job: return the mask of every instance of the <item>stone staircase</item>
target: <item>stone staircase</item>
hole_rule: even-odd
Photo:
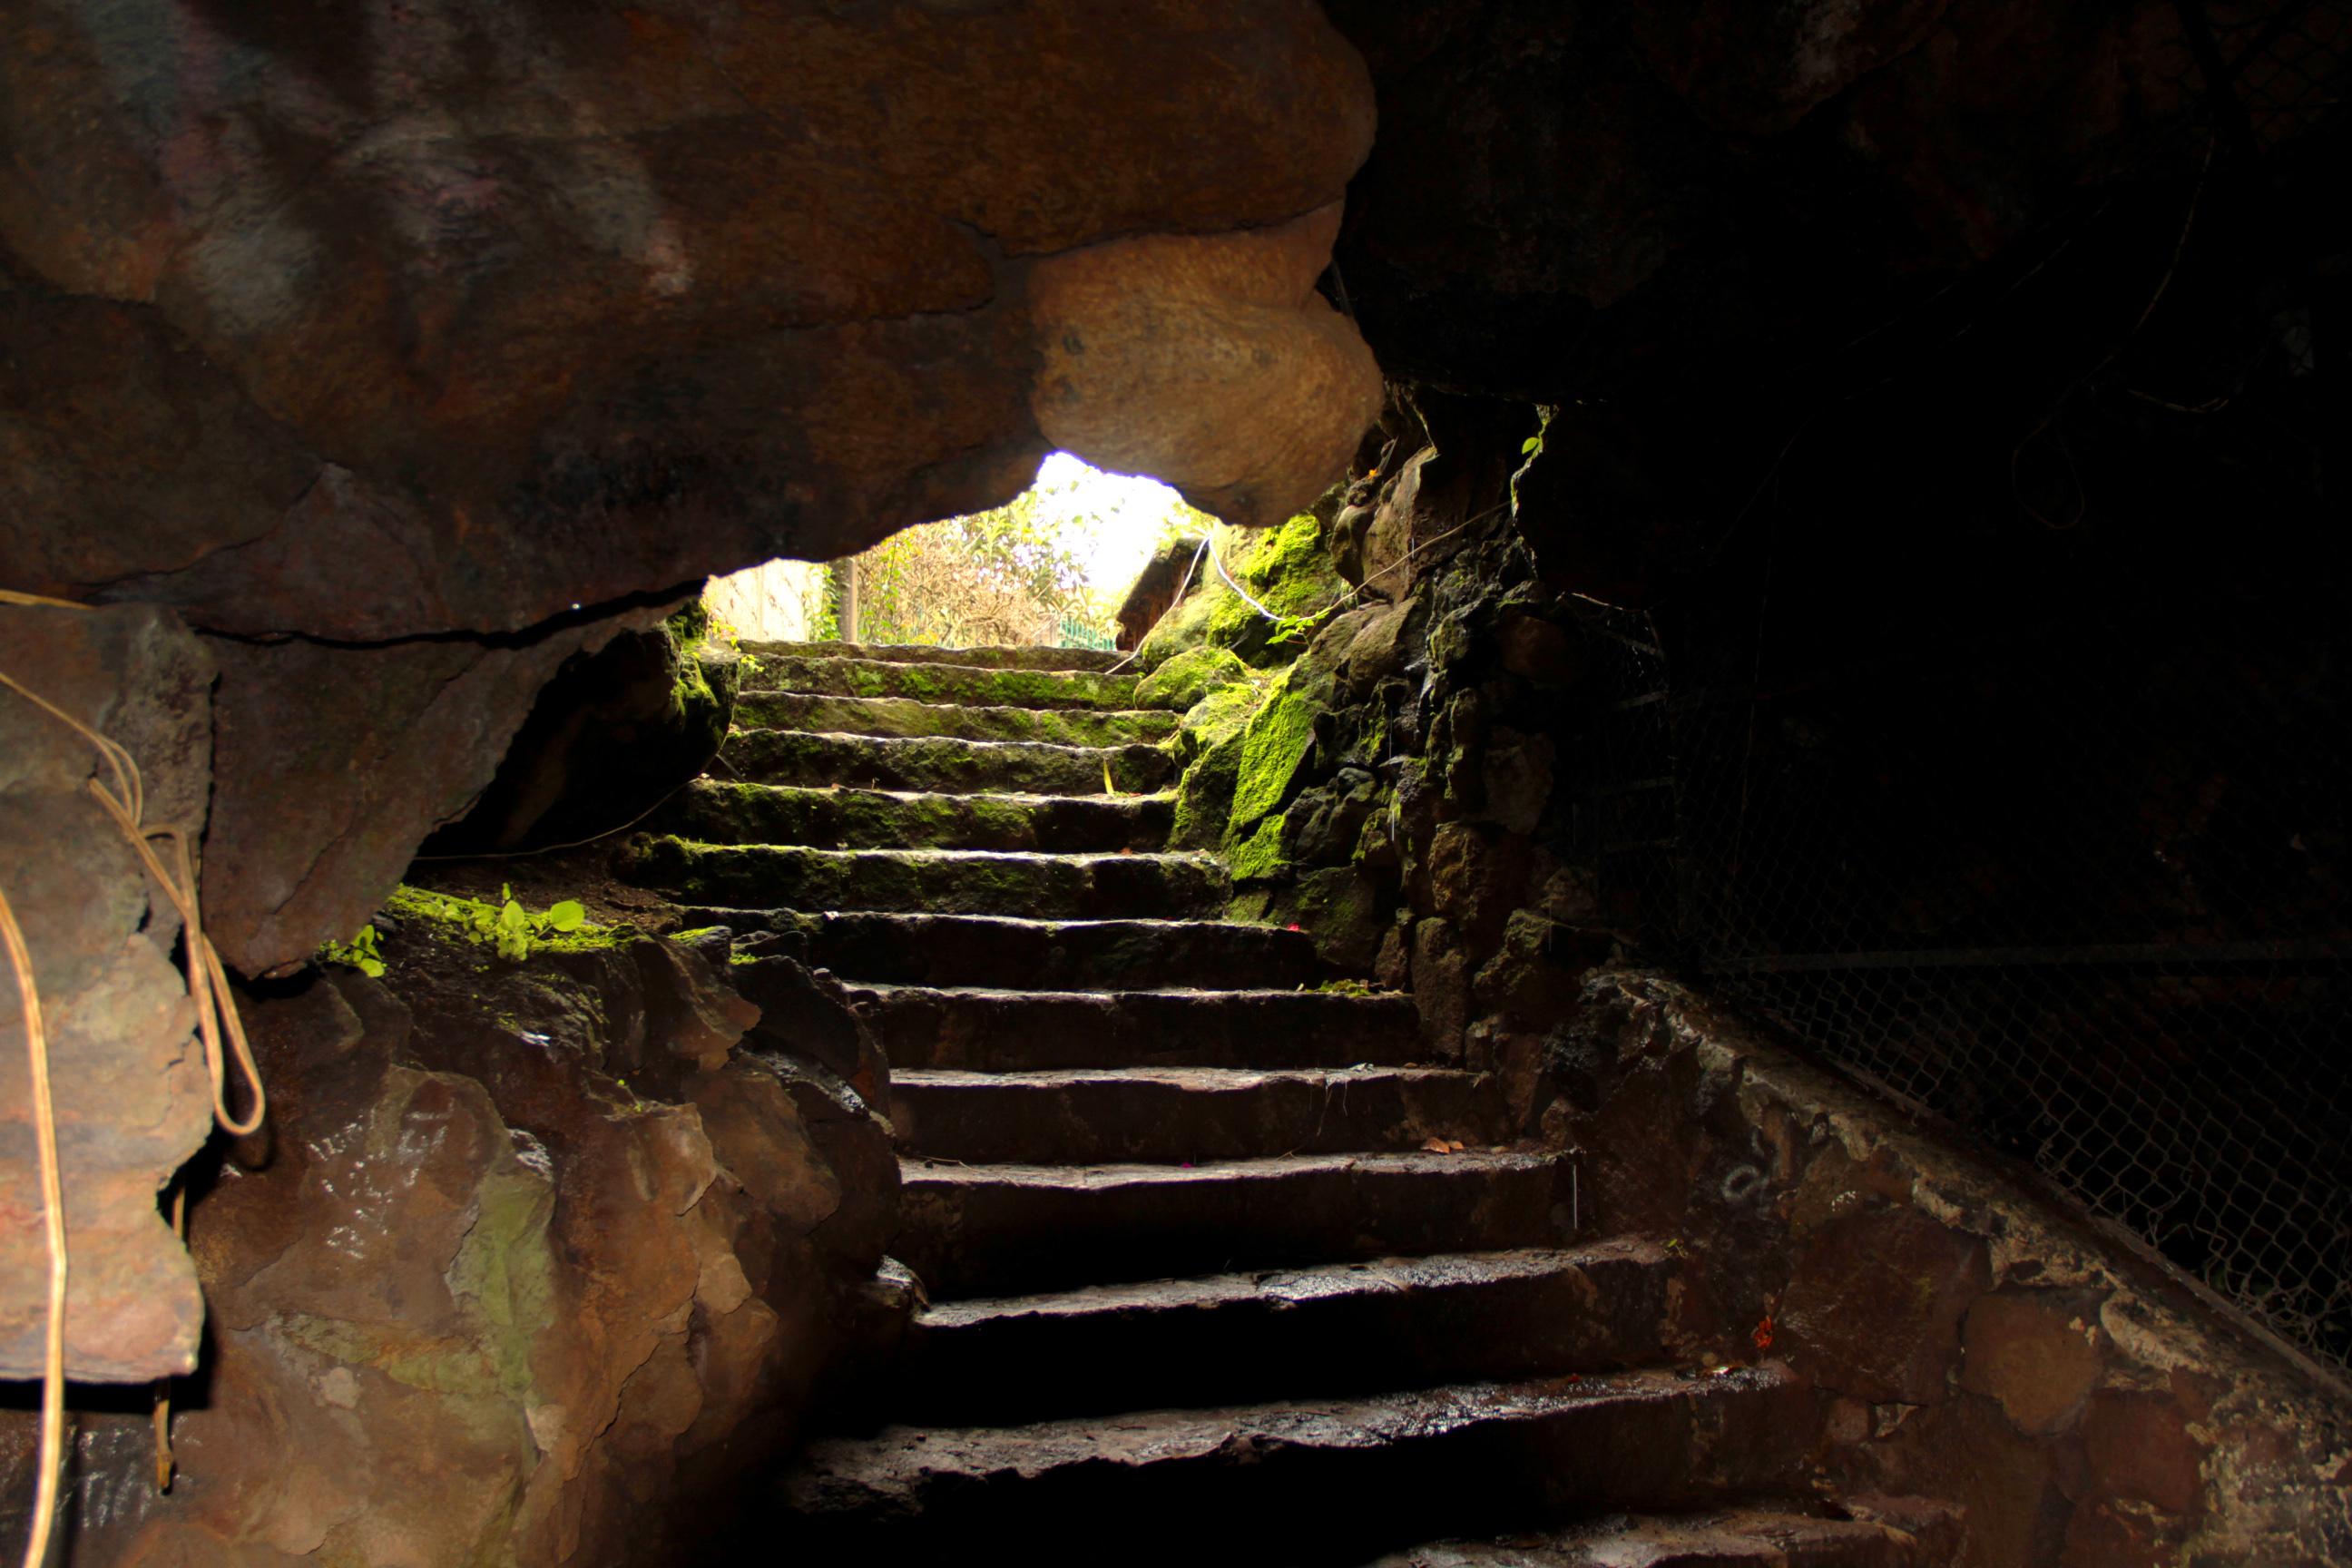
[[[1167,852],[1175,714],[1135,708],[1135,679],[1088,651],[760,646],[719,779],[698,782],[631,858],[632,875],[687,905],[696,921],[803,934],[806,960],[844,982],[887,1053],[903,1165],[901,1257],[929,1297],[875,1428],[815,1441],[758,1511],[778,1560],[1447,1564],[1770,1564],[1884,1568],[1935,1561],[1912,1531],[1811,1502],[1801,1482],[1819,1423],[1815,1396],[1778,1363],[1730,1369],[1680,1366],[1667,1331],[1676,1260],[1653,1239],[1571,1237],[1567,1172],[1551,1153],[1513,1145],[1484,1079],[1425,1056],[1410,998],[1335,986],[1304,932],[1224,921],[1225,874],[1209,856]]]

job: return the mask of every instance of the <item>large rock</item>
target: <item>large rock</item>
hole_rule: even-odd
[[[1350,326],[1314,297],[1344,183],[1370,147],[1371,99],[1361,63],[1307,0],[1136,6],[1039,3],[846,13],[815,5],[656,5],[583,19],[437,0],[390,28],[333,27],[187,2],[127,17],[100,5],[0,9],[0,269],[9,346],[37,354],[27,396],[0,405],[16,451],[0,508],[15,523],[2,576],[28,590],[161,597],[216,629],[371,640],[463,628],[517,631],[571,610],[787,553],[824,558],[1017,491],[1047,442],[1160,475],[1255,521],[1277,521],[1328,485],[1378,398],[1378,375]],[[1165,429],[1164,407],[1109,364],[1187,389],[1186,431]]]
[[[873,1332],[875,1237],[894,1231],[896,1184],[828,1159],[855,1131],[813,1126],[773,1062],[736,1048],[757,1014],[698,952],[677,942],[584,941],[514,963],[414,919],[384,942],[389,972],[379,983],[342,970],[278,992],[251,1010],[277,1104],[268,1131],[240,1143],[193,1205],[191,1239],[213,1311],[205,1382],[183,1395],[173,1431],[180,1475],[168,1500],[154,1493],[145,1418],[89,1414],[71,1528],[81,1562],[646,1564],[677,1561],[738,1490],[741,1470],[787,1440],[845,1331]],[[842,1212],[855,1205],[857,1234],[841,1247]]]
[[[464,817],[434,836],[425,847],[435,854],[517,850],[577,843],[625,828],[703,771],[715,757],[730,724],[741,662],[731,644],[697,633],[709,620],[698,603],[656,628],[621,633],[595,653],[572,656],[541,691],[489,784]]]
[[[132,1381],[192,1369],[204,1314],[193,1269],[158,1213],[157,1191],[202,1142],[212,1121],[211,1098],[186,983],[175,962],[183,923],[86,786],[122,786],[90,742],[15,691],[0,688],[0,884],[27,944],[46,1036],[65,1198],[69,1268],[66,1317],[66,1370],[81,1381]],[[97,611],[0,605],[0,672],[124,748],[145,787],[144,826],[201,832],[210,776],[212,665],[199,641],[168,612],[144,605]],[[47,1263],[23,1003],[12,965],[0,957],[0,1375],[37,1378],[44,1363]]]

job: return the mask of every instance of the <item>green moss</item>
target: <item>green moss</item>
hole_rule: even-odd
[[[1244,732],[1232,808],[1232,832],[1245,833],[1286,801],[1300,764],[1313,742],[1313,722],[1318,704],[1307,692],[1296,689],[1287,671],[1277,682]]]
[[[1213,848],[1223,840],[1241,757],[1242,735],[1238,729],[1202,752],[1186,773],[1180,785],[1171,839],[1178,847]]]
[[[1266,532],[1237,574],[1255,596],[1280,614],[1300,613],[1321,601],[1316,595],[1326,579],[1335,575],[1322,547],[1323,525],[1312,514],[1301,513]]]
[[[1269,880],[1284,874],[1289,866],[1282,842],[1287,819],[1285,814],[1265,817],[1249,837],[1230,849],[1226,857],[1229,873],[1236,882]]]
[[[1255,680],[1220,687],[1206,694],[1186,712],[1179,734],[1179,752],[1200,752],[1244,729],[1263,704],[1267,683]]]
[[[1214,532],[1215,544],[1228,572],[1275,617],[1318,616],[1343,600],[1349,590],[1329,559],[1323,523],[1312,514],[1298,514],[1273,530],[1244,531],[1221,525]],[[1151,633],[1138,654],[1140,667],[1154,671],[1188,649],[1199,647],[1221,647],[1260,668],[1271,668],[1296,657],[1302,644],[1297,636],[1275,642],[1278,623],[1259,613],[1224,582],[1211,563],[1204,563],[1202,580]]]
[[[713,623],[711,614],[705,601],[698,595],[664,621],[664,626],[684,649],[690,649],[711,634]]]
[[[1203,645],[1180,651],[1139,682],[1134,697],[1140,705],[1191,710],[1215,689],[1247,680],[1251,672],[1243,660],[1227,647]]]
[[[528,1394],[532,1384],[530,1352],[534,1339],[553,1321],[552,1263],[546,1234],[553,1203],[549,1183],[517,1170],[486,1178],[479,1190],[478,1215],[447,1274],[447,1284],[466,1314],[493,1371],[499,1392],[518,1399]]]
[[[461,1316],[458,1334],[420,1338],[391,1326],[300,1313],[281,1315],[278,1325],[287,1339],[327,1359],[372,1369],[405,1386],[444,1395],[492,1396],[515,1405],[526,1402],[534,1384],[530,1362],[533,1342],[553,1321],[553,1266],[546,1235],[552,1196],[546,1181],[515,1171],[487,1175],[477,1191],[478,1213],[445,1278]]]

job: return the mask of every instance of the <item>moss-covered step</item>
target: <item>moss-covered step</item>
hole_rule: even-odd
[[[1260,1159],[1285,1154],[1414,1149],[1435,1137],[1489,1146],[1506,1136],[1501,1090],[1482,1074],[1448,1068],[1370,1066],[1333,1068],[1103,1068],[1005,1073],[898,1068],[891,1082],[899,1148],[919,1156],[982,1163],[1017,1160],[1049,1164]]]
[[[890,1426],[870,1435],[822,1438],[804,1448],[778,1489],[782,1508],[759,1516],[759,1542],[803,1561],[947,1562],[982,1542],[1015,1543],[1024,1563],[1118,1563],[1124,1568],[1222,1563],[1352,1565],[1430,1539],[1529,1530],[1648,1510],[1723,1506],[1738,1497],[1797,1494],[1821,1424],[1811,1386],[1780,1363],[1767,1363],[1706,1377],[1662,1368],[1227,1405],[1193,1405],[1018,1426]],[[1504,1551],[1472,1561],[1525,1568],[1594,1568],[1597,1563],[1760,1568],[1767,1563],[1838,1568],[1921,1568],[1942,1555],[1815,1556],[1764,1548],[1723,1556],[1647,1554],[1558,1559]],[[1387,1561],[1449,1565],[1459,1559],[1414,1555]]]
[[[1230,891],[1220,864],[1197,854],[1045,855],[1033,853],[930,849],[833,850],[785,846],[712,846],[652,835],[633,841],[619,868],[629,879],[695,903],[787,908],[811,911],[882,911],[1020,915],[1050,920],[1200,917],[1222,910]]]
[[[847,981],[923,986],[1000,985],[1010,978],[1044,990],[1111,992],[1171,987],[1254,990],[1292,987],[1323,979],[1324,969],[1311,939],[1301,931],[1223,921],[1063,921],[990,916],[857,913],[826,916],[737,907],[690,906],[682,911],[688,926],[725,925],[739,933],[775,932],[805,962]]]
[[[1062,1289],[1242,1268],[1274,1268],[1391,1255],[1557,1245],[1562,1237],[1552,1210],[1568,1198],[1569,1170],[1553,1153],[1412,1152],[1300,1155],[1244,1161],[1066,1166],[901,1161],[901,1226],[893,1251],[929,1287],[933,1300]]]
[[[919,664],[946,664],[977,668],[1103,672],[1128,662],[1129,656],[1113,651],[1069,647],[948,647],[926,645],[847,643],[837,641],[795,642],[752,642],[741,643],[741,650],[761,660],[775,658],[848,658],[866,661]]]
[[[1129,709],[1139,706],[1135,694],[1138,676],[1085,671],[1034,670],[928,663],[828,658],[781,657],[762,660],[744,678],[744,691],[784,690],[871,698],[903,698],[925,702],[1056,709]]]
[[[973,795],[991,792],[1076,795],[1157,792],[1171,781],[1177,769],[1172,755],[1148,744],[1102,748],[929,737],[876,737],[772,730],[741,730],[730,736],[720,755],[728,769],[747,782]]]
[[[1391,1258],[1264,1272],[1228,1273],[1057,1293],[943,1302],[922,1310],[890,1405],[902,1419],[960,1425],[1036,1421],[1085,1414],[1191,1407],[1271,1396],[1331,1396],[1394,1388],[1403,1365],[1416,1383],[1601,1373],[1665,1361],[1664,1323],[1677,1260],[1658,1243],[1629,1237],[1580,1247]]]
[[[1423,1055],[1417,1010],[1409,995],[1320,989],[1047,991],[849,983],[855,1003],[895,1068],[913,1070],[1033,1071],[1112,1066],[1307,1068],[1405,1064]]]
[[[705,778],[685,788],[644,825],[647,830],[717,844],[778,844],[837,848],[936,847],[1072,853],[1160,849],[1167,846],[1174,816],[1173,794],[1076,796],[1020,795],[958,795],[726,783]]]
[[[890,737],[938,736],[978,740],[1027,742],[1092,747],[1159,743],[1175,734],[1181,721],[1180,714],[1162,709],[1120,710],[1055,709],[928,703],[903,698],[857,698],[819,693],[764,691],[740,700],[733,713],[736,726],[744,729],[763,728]]]

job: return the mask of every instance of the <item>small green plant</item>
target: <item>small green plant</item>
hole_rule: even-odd
[[[519,962],[528,958],[534,945],[556,935],[578,931],[586,925],[586,909],[576,900],[561,900],[534,916],[513,895],[510,886],[502,885],[497,905],[404,888],[395,898],[415,911],[458,931],[471,940],[493,946],[501,957]]]
[[[319,957],[324,962],[355,968],[370,978],[380,978],[387,969],[380,950],[380,933],[372,923],[362,926],[349,942],[327,942],[319,951]]]
[[[510,887],[502,884],[499,909],[489,936],[500,955],[518,962],[528,957],[533,942],[552,934],[577,931],[585,921],[585,908],[576,900],[561,900],[538,916],[531,916],[513,896]]]

